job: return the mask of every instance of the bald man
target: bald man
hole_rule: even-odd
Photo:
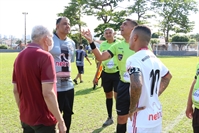
[[[131,50],[135,51],[135,54],[129,57],[126,62],[126,68],[130,77],[130,103],[129,114],[130,118],[128,119],[127,126],[127,131],[133,133],[131,132],[142,133],[149,133],[147,132],[153,133],[162,131],[162,107],[158,98],[167,87],[172,77],[167,67],[148,49],[148,45],[150,41],[151,37],[151,31],[148,27],[144,26],[136,26],[132,32],[130,38],[129,42]]]

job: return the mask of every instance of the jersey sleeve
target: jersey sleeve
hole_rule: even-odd
[[[162,65],[161,69],[162,67],[161,73],[161,77],[162,77],[166,76],[169,72],[168,68],[162,63],[161,65]]]
[[[128,74],[131,74],[132,70],[135,70],[135,73],[138,69],[140,71],[141,70],[138,64],[139,64],[136,59],[132,56],[131,55],[128,59],[127,57],[126,64],[126,72],[127,70]]]
[[[56,81],[56,73],[54,63],[53,57],[49,54],[46,56],[45,55],[45,59],[44,57],[40,64],[41,70],[41,77],[42,83],[55,83]]]
[[[112,58],[115,54],[116,55],[117,50],[116,52],[117,48],[117,43],[116,43],[111,46],[110,47],[108,50],[108,52],[111,54]]]

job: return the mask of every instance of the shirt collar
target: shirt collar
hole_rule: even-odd
[[[41,46],[35,43],[30,43],[26,46],[29,47],[37,48],[42,49],[43,49]]]
[[[138,51],[143,50],[148,50],[148,47],[143,47],[138,50]]]

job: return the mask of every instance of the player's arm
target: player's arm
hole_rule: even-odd
[[[82,33],[81,34],[87,39],[89,43],[93,53],[98,61],[103,61],[108,59],[111,58],[111,54],[107,51],[103,52],[100,52],[100,51],[96,46],[93,41],[93,40],[90,30],[86,31],[82,31]]]
[[[42,93],[46,104],[49,110],[54,116],[58,122],[58,127],[61,128],[59,127],[63,128],[60,130],[66,131],[66,129],[64,121],[59,110],[57,99],[56,95],[53,88],[54,87],[53,83],[42,83]]]
[[[142,74],[139,68],[133,67],[131,68],[130,69],[129,67],[128,72],[130,76],[130,104],[129,113],[132,114],[135,112],[139,111],[137,107],[137,104],[139,100],[141,94],[143,81],[142,80]]]
[[[172,77],[171,73],[169,71],[165,76],[161,78],[160,87],[158,95],[159,97],[167,87],[169,84]]]
[[[17,84],[16,83],[12,84],[15,85],[13,87],[13,91],[16,103],[17,103],[18,109],[20,104],[19,94],[17,88]]]
[[[87,56],[85,57],[90,64],[91,66],[92,64]]]
[[[196,82],[196,79],[194,79],[191,85],[188,97],[187,105],[186,112],[186,116],[190,119],[194,118],[193,117],[193,109],[192,104],[193,106],[192,98],[192,94],[194,86]]]

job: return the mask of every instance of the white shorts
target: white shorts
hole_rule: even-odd
[[[138,127],[134,127],[132,126],[132,122],[128,122],[127,125],[127,133],[161,133],[162,129],[162,124],[159,125],[154,127],[148,128]]]

